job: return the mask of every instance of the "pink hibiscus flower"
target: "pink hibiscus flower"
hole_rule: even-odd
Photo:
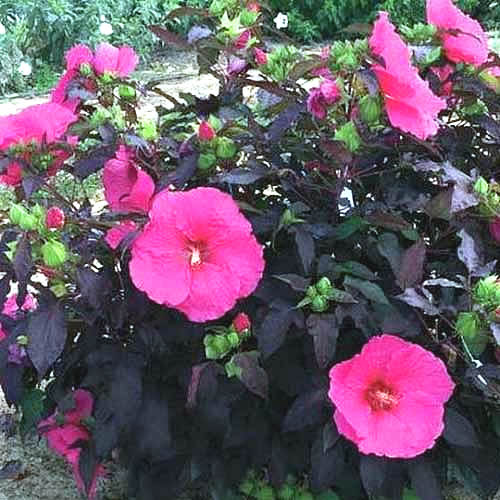
[[[307,102],[308,111],[312,113],[317,119],[325,119],[327,115],[327,108],[332,105],[340,99],[340,90],[334,81],[328,80],[324,80],[318,88],[313,88],[310,92]]]
[[[17,305],[17,292],[9,296],[5,302],[3,308],[2,313],[14,319],[15,319],[19,309]],[[26,312],[34,310],[37,306],[37,302],[33,295],[28,293],[25,298],[24,304],[21,308],[21,310]],[[0,323],[0,341],[4,340],[7,336]]]
[[[132,232],[136,231],[137,227],[136,223],[130,220],[126,220],[121,222],[116,226],[107,231],[105,238],[106,243],[114,250],[116,250],[124,239]]]
[[[454,388],[454,384],[447,372],[444,363],[428,351],[417,345],[405,341],[398,337],[384,334],[372,338],[363,348],[361,353],[346,361],[336,364],[330,371],[330,384],[329,397],[336,407],[334,418],[339,432],[357,445],[362,453],[395,458],[409,458],[417,456],[432,447],[444,428],[443,418],[444,404],[450,397]]]
[[[58,454],[66,459],[72,467],[76,483],[81,492],[85,490],[84,483],[81,477],[79,469],[79,459],[81,448],[75,445],[80,441],[86,441],[90,439],[90,433],[81,421],[91,416],[94,402],[92,394],[86,390],[78,389],[73,394],[75,403],[75,407],[62,415],[56,412],[46,419],[41,421],[38,426],[39,432],[44,435],[47,439],[49,447]],[[95,498],[97,487],[97,481],[99,477],[104,476],[106,472],[103,466],[99,465],[96,470],[90,487],[89,498],[91,499]],[[62,425],[58,422],[62,420]]]
[[[421,139],[434,135],[438,131],[437,116],[446,106],[446,102],[433,94],[428,85],[419,75],[416,69],[411,64],[410,51],[403,41],[395,31],[395,27],[389,22],[387,13],[381,12],[374,26],[373,32],[369,42],[373,52],[384,59],[385,67],[375,64],[372,68],[376,75],[384,98],[387,115],[392,125]]]
[[[251,225],[240,212],[238,206],[230,195],[213,188],[197,188],[184,192],[161,191],[155,198],[149,214],[150,220],[132,246],[132,258],[129,265],[132,280],[137,288],[145,292],[152,301],[183,311],[191,321],[201,322],[219,318],[232,308],[238,299],[250,295],[255,289],[262,276],[264,267],[263,250],[252,233]]]
[[[139,60],[137,55],[133,49],[127,46],[115,47],[107,43],[102,43],[97,46],[93,62],[94,71],[99,75],[107,73],[124,78],[128,77],[135,69]]]
[[[65,57],[67,70],[72,70],[74,69],[79,70],[82,64],[87,64],[91,65],[93,60],[93,54],[91,49],[87,45],[79,44],[74,46],[66,52]]]
[[[489,231],[492,238],[496,243],[500,243],[500,217],[495,218],[489,222]]]
[[[144,171],[138,168],[135,162],[134,154],[131,149],[124,145],[120,145],[113,159],[109,160],[105,165],[103,175],[103,182],[105,190],[105,197],[112,211],[127,211],[145,213],[149,210],[152,196],[155,189],[155,184],[151,177]]]
[[[465,14],[453,4],[452,0],[427,0],[426,13],[427,11],[427,22],[443,30],[457,31],[453,34],[444,32],[442,35],[443,47],[448,59],[454,62],[464,62],[479,66],[488,60],[488,43],[487,36],[478,21],[475,20]]]

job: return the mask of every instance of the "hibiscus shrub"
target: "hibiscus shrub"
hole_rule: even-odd
[[[500,242],[499,125],[500,60],[489,52],[482,27],[447,0],[427,0],[427,24],[399,31],[382,11],[367,38],[333,44],[317,55],[305,55],[289,44],[269,50],[262,40],[268,10],[254,1],[214,0],[207,11],[181,8],[170,16],[201,15],[205,24],[191,31],[188,42],[158,25],[150,29],[165,42],[198,51],[200,72],[212,74],[220,86],[217,94],[204,99],[188,94],[173,97],[152,84],[147,88],[129,78],[138,61],[132,48],[74,46],[66,55],[67,69],[48,103],[0,119],[1,182],[12,186],[16,199],[2,218],[0,300],[3,305],[0,338],[0,379],[7,401],[20,409],[22,434],[36,431],[71,465],[79,489],[93,499],[109,460],[118,458],[129,473],[128,496],[140,499],[173,498],[187,489],[199,498],[320,499],[410,498],[439,499],[448,480],[462,481],[485,498],[498,490],[500,447],[500,284],[496,259]],[[146,90],[165,97],[155,119],[141,117],[140,102]],[[103,189],[88,199],[84,182],[97,174]]]

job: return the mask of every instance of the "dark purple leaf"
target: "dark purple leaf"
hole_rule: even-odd
[[[283,424],[283,432],[299,431],[305,427],[315,425],[321,421],[325,417],[327,407],[326,394],[325,390],[321,389],[317,389],[300,395],[296,398],[286,415]]]
[[[389,498],[401,498],[405,482],[405,473],[403,464],[398,460],[390,459],[383,457],[379,457],[372,455],[361,455],[360,466],[361,479],[364,487],[370,497],[377,497],[381,496]]]
[[[99,462],[92,441],[87,441],[82,443],[81,452],[80,450],[78,466],[81,478],[84,485],[86,494],[90,496],[90,489],[98,468]]]
[[[326,452],[331,448],[339,441],[340,435],[336,426],[333,421],[331,421],[326,423],[324,427],[322,432],[323,440],[323,451]]]
[[[312,279],[302,277],[302,276],[294,274],[284,274],[280,275],[276,275],[273,277],[288,284],[293,290],[301,292],[305,292],[310,284]]]
[[[447,407],[445,412],[444,421],[445,426],[443,434],[444,439],[449,443],[455,446],[466,447],[481,447],[476,431],[470,422],[463,416],[451,407]]]
[[[270,169],[262,165],[256,165],[251,168],[237,168],[232,170],[217,177],[216,180],[218,182],[224,182],[229,184],[244,185],[249,185],[267,176],[271,173]]]
[[[417,308],[423,310],[425,314],[430,315],[435,315],[439,314],[439,309],[432,304],[429,299],[422,294],[418,292],[416,288],[407,288],[404,293],[397,296],[395,298],[404,302],[409,305]]]
[[[374,96],[378,94],[379,89],[378,80],[373,70],[369,69],[364,69],[357,73],[370,95]]]
[[[93,151],[86,157],[76,162],[74,166],[73,172],[78,178],[83,179],[103,168],[107,161],[114,157],[117,149],[117,144],[109,145],[103,146]]]
[[[363,296],[372,301],[377,303],[389,305],[388,300],[384,292],[380,286],[372,282],[359,279],[349,276],[345,276],[344,281],[344,287],[350,287],[355,289],[359,291]]]
[[[451,216],[451,207],[453,196],[454,190],[453,186],[439,193],[435,196],[425,205],[424,209],[429,217],[434,218],[446,220],[450,220]]]
[[[418,284],[420,284],[423,278],[423,271],[426,253],[425,243],[421,240],[420,240],[409,248],[402,254],[400,266],[396,274],[398,284],[402,290],[413,287]]]
[[[268,389],[269,383],[267,373],[259,364],[259,351],[253,351],[236,354],[232,359],[235,365],[241,369],[241,372],[237,375],[239,379],[249,391],[265,399],[268,399]]]
[[[488,115],[482,115],[475,120],[475,121],[481,125],[494,140],[498,143],[500,142],[500,124]]]
[[[320,369],[325,369],[329,366],[335,355],[337,340],[339,333],[339,327],[336,316],[332,314],[312,314],[307,319],[306,323],[308,332],[313,338],[315,353],[317,362]]]
[[[393,233],[383,233],[379,238],[377,243],[377,247],[378,251],[383,257],[387,259],[390,265],[392,270],[395,275],[397,274],[400,268],[402,255],[403,251],[399,243],[397,236]]]
[[[30,198],[43,184],[44,180],[43,176],[37,175],[27,175],[23,177],[22,184],[23,188],[26,198]]]
[[[297,311],[290,309],[281,310],[271,309],[260,326],[257,330],[257,337],[259,349],[264,358],[271,356],[283,343],[289,329],[294,321]]]
[[[287,130],[296,122],[305,109],[305,105],[302,103],[292,103],[274,120],[266,134],[266,140],[272,144],[278,143]]]
[[[338,445],[337,446],[325,447],[324,441],[323,432],[319,432],[311,448],[311,491],[318,492],[327,489],[332,486],[338,481],[342,474],[345,466],[344,461],[344,451],[342,446]]]
[[[171,184],[180,189],[196,172],[198,163],[199,153],[195,152],[181,158],[178,166],[175,171],[168,174],[165,178],[161,180],[161,185],[166,187]]]
[[[311,270],[311,267],[315,257],[315,249],[314,240],[311,234],[300,226],[295,227],[295,241],[300,259],[304,270],[305,274],[309,274]]]
[[[321,150],[329,156],[334,161],[339,163],[343,165],[352,163],[353,157],[352,153],[348,150],[343,142],[329,139],[327,138],[322,138],[320,142],[320,146]]]
[[[383,213],[379,212],[366,216],[365,219],[366,221],[373,225],[396,231],[402,231],[412,229],[412,225],[400,216],[388,213]]]
[[[182,48],[186,50],[190,49],[190,45],[184,38],[179,35],[168,30],[160,26],[156,25],[149,26],[150,31],[151,31],[164,42],[167,46],[172,45]]]
[[[104,300],[111,290],[111,281],[108,273],[104,272],[97,273],[88,268],[79,268],[77,271],[77,281],[82,297],[95,309],[101,309],[106,305]]]
[[[407,465],[409,474],[413,488],[418,496],[419,500],[441,500],[442,498],[441,487],[434,471],[431,463],[427,457],[418,457],[408,461]]]
[[[33,266],[31,245],[27,237],[25,236],[18,242],[15,254],[13,263],[13,267],[16,278],[20,285],[25,286],[31,274]]]
[[[64,349],[67,333],[63,304],[55,298],[52,294],[47,294],[40,302],[38,308],[30,314],[28,319],[27,334],[29,341],[27,349],[28,354],[40,377],[43,377],[47,371],[58,358]]]

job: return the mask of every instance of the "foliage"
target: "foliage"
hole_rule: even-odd
[[[456,64],[446,78],[439,75],[450,65],[436,30],[404,30],[415,47],[416,68],[411,62],[379,55],[398,47],[392,39],[377,49],[366,40],[339,42],[321,56],[279,47],[256,60],[255,47],[268,51],[260,36],[269,26],[265,8],[252,18],[236,0],[214,0],[209,11],[179,10],[173,16],[200,14],[204,25],[191,32],[189,40],[157,24],[151,29],[164,42],[197,50],[201,73],[210,73],[219,83],[219,93],[204,99],[184,92],[177,99],[150,85],[148,89],[166,98],[155,122],[141,122],[136,113],[143,85],[116,71],[116,60],[100,71],[88,53],[76,50],[66,69],[61,100],[50,105],[72,124],[63,130],[50,113],[3,118],[0,136],[2,182],[11,184],[15,203],[2,206],[0,250],[0,303],[4,304],[14,282],[17,286],[16,309],[2,308],[0,340],[0,383],[8,401],[23,413],[22,434],[33,431],[42,419],[53,427],[38,427],[40,434],[77,432],[78,438],[62,450],[82,488],[93,497],[93,482],[115,450],[129,473],[128,496],[143,500],[174,497],[189,488],[202,498],[308,499],[439,498],[448,478],[460,476],[485,498],[499,488],[499,330],[500,290],[497,243],[487,229],[500,214],[500,189],[496,181],[500,164],[499,85],[490,67],[500,65],[497,55],[485,65]],[[456,388],[445,408],[423,398],[418,410],[429,404],[443,421],[443,431],[430,450],[413,458],[364,455],[333,418],[334,409],[329,393],[329,370],[359,353],[371,338],[383,332],[402,338],[452,377]],[[407,86],[388,95],[382,76],[400,63]],[[190,321],[182,311],[212,310],[224,301],[224,312],[209,321]],[[245,273],[261,278],[256,289],[242,293]],[[266,266],[262,275],[247,255],[259,261],[261,245]],[[47,224],[47,211],[59,206],[57,222]],[[36,296],[37,308],[24,306],[27,292]],[[393,125],[411,112],[405,132]],[[85,406],[75,401],[76,390],[85,391]],[[441,106],[427,111],[431,93]],[[198,203],[179,203],[194,192]],[[184,308],[188,292],[198,298]],[[428,96],[415,108],[419,92]],[[214,259],[226,243],[224,259]],[[401,368],[406,375],[416,369],[409,365]],[[151,274],[142,279],[146,260]]]

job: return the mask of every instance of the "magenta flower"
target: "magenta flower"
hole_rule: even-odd
[[[242,333],[250,329],[251,325],[251,321],[247,314],[242,312],[241,312],[237,314],[237,316],[233,319],[233,323],[232,323],[234,328],[237,333]]]
[[[115,47],[107,43],[102,43],[97,46],[93,62],[94,71],[99,75],[107,73],[123,78],[128,77],[135,69],[139,60],[137,55],[133,49],[127,46]]]
[[[313,88],[310,92],[307,102],[308,111],[314,116],[319,119],[325,119],[327,115],[327,108],[335,103],[340,97],[340,90],[334,81],[329,80],[325,80],[321,83],[319,88]]]
[[[500,217],[495,218],[489,222],[489,231],[492,238],[496,243],[500,243]]]
[[[238,299],[250,295],[255,289],[262,276],[264,267],[263,250],[253,235],[251,225],[240,212],[238,206],[230,195],[213,188],[198,188],[183,192],[171,192],[164,190],[155,197],[149,214],[150,221],[132,245],[132,258],[129,265],[131,278],[136,287],[146,293],[152,301],[183,311],[191,321],[202,322],[221,317],[234,306]]]
[[[82,64],[87,64],[92,65],[93,58],[93,54],[91,50],[87,45],[79,44],[74,46],[66,52],[65,57],[67,70],[79,70]]]
[[[462,62],[469,63],[475,66],[479,66],[488,60],[488,43],[487,36],[478,21],[475,20],[465,14],[457,7],[453,4],[452,0],[427,0],[427,22],[443,30],[456,31],[452,34],[446,32],[442,34],[443,47],[448,59],[454,62]]]
[[[382,57],[385,63],[385,68],[377,64],[372,66],[385,99],[386,112],[392,125],[421,139],[434,135],[438,131],[437,116],[446,106],[446,102],[433,94],[427,82],[420,77],[415,67],[411,66],[411,57],[409,49],[395,31],[395,27],[389,22],[387,12],[381,12],[374,26],[373,32],[369,42],[372,50],[377,56]]]
[[[47,228],[52,229],[60,229],[64,226],[65,220],[65,216],[63,211],[57,206],[53,206],[47,210],[45,223]]]
[[[210,124],[210,123],[206,121],[202,121],[199,126],[198,133],[198,137],[200,141],[205,142],[213,140],[216,136],[216,132]]]
[[[246,48],[251,38],[251,31],[249,30],[245,30],[245,31],[241,33],[234,43],[234,48],[237,50],[241,50]]]
[[[395,336],[385,334],[371,338],[361,352],[349,360],[334,365],[330,372],[330,382],[329,397],[336,407],[334,418],[339,432],[357,445],[362,453],[395,458],[412,458],[433,447],[444,428],[443,418],[445,402],[450,398],[454,388],[454,384],[447,372],[444,363],[430,352],[417,345]]]
[[[22,168],[19,163],[15,162],[11,162],[7,167],[4,173],[0,175],[0,183],[5,185],[12,186],[17,186],[21,184],[22,180]]]
[[[255,61],[257,65],[263,65],[267,64],[268,60],[268,58],[267,53],[263,50],[255,47],[254,51]]]
[[[136,223],[130,220],[126,220],[121,222],[116,226],[107,231],[105,238],[106,243],[114,250],[116,250],[124,239],[131,233],[137,230],[137,226]]]
[[[9,296],[5,302],[1,313],[12,318],[15,319],[19,309],[17,305],[17,292]],[[37,302],[34,296],[28,293],[26,296],[21,310],[26,312],[34,310],[37,306]],[[7,336],[0,323],[0,342],[5,339]]]
[[[86,390],[78,389],[74,393],[75,408],[63,414],[55,413],[46,419],[41,421],[38,426],[39,432],[44,435],[47,439],[49,447],[58,454],[66,459],[72,467],[76,483],[78,487],[81,491],[85,491],[84,484],[79,471],[79,460],[81,448],[76,445],[80,441],[86,441],[90,439],[90,433],[84,425],[83,420],[91,416],[94,402],[92,394]],[[89,493],[89,498],[94,499],[96,495],[97,485],[98,478],[106,474],[105,468],[101,465],[99,465],[92,480]]]
[[[136,165],[133,152],[126,146],[120,145],[113,159],[109,160],[105,165],[103,175],[103,182],[105,190],[105,197],[112,211],[127,211],[145,213],[149,210],[152,196],[155,190],[155,186],[154,182],[150,176]]]

